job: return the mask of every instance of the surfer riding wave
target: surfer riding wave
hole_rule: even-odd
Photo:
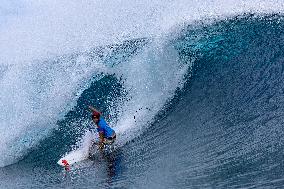
[[[105,145],[110,145],[114,143],[116,139],[116,134],[114,130],[109,126],[105,120],[101,115],[101,112],[94,108],[95,107],[90,106],[89,107],[92,112],[92,119],[95,124],[97,128],[97,130],[99,134],[99,140],[98,144],[97,144],[100,149],[103,149]]]

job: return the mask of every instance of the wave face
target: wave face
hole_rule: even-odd
[[[181,57],[187,59],[195,54],[194,73],[182,92],[176,98],[177,102],[171,104],[165,116],[158,117],[152,127],[145,134],[127,148],[135,149],[136,156],[128,158],[127,162],[133,162],[130,166],[140,167],[135,171],[129,171],[133,176],[137,188],[147,180],[146,187],[192,188],[283,188],[283,164],[281,159],[283,150],[283,95],[283,61],[284,55],[283,50],[284,36],[281,31],[283,26],[283,16],[266,16],[260,18],[254,15],[246,15],[218,22],[208,26],[188,26],[176,41]],[[146,173],[136,180],[141,174],[141,169]]]
[[[247,9],[268,12],[264,7],[272,4],[259,1],[260,7],[254,7],[252,2],[230,5],[219,14],[212,14],[219,9],[212,0],[206,5],[194,5],[190,14],[182,4],[173,4],[176,20],[166,14],[168,10],[172,10],[170,2],[157,2],[148,9],[145,3],[142,8],[129,7],[129,12],[141,16],[140,20],[131,19],[113,8],[117,5],[92,5],[87,9],[80,7],[76,9],[76,3],[66,4],[72,12],[63,12],[59,5],[52,3],[46,4],[46,9],[40,14],[35,10],[31,15],[45,16],[54,5],[55,11],[53,17],[60,13],[64,13],[62,17],[68,29],[62,31],[62,19],[48,27],[57,29],[53,39],[42,34],[51,29],[43,25],[37,24],[27,31],[28,37],[23,37],[26,26],[37,21],[30,18],[29,11],[44,6],[40,3],[31,3],[30,8],[22,6],[27,2],[23,1],[16,9],[2,18],[9,29],[0,38],[3,42],[0,47],[4,53],[0,67],[0,105],[1,109],[0,130],[1,135],[0,148],[0,187],[5,188],[54,187],[77,188],[83,185],[87,188],[99,187],[120,188],[282,188],[284,175],[282,159],[283,155],[283,96],[284,18],[276,4],[270,7],[273,13],[243,14]],[[110,124],[118,132],[117,151],[109,156],[98,158],[87,166],[72,169],[66,176],[55,162],[63,155],[78,147],[88,127],[92,126],[88,109],[89,104],[99,107]],[[106,20],[95,19],[97,13],[91,14],[91,7],[98,7],[117,11],[118,15],[126,23],[116,23],[116,19],[101,16]],[[95,32],[88,24],[93,17],[97,23],[108,20],[113,26],[105,25]],[[80,17],[76,20],[68,20],[70,13],[85,11],[89,17]],[[18,19],[13,16],[21,11],[26,13],[18,30],[14,30]],[[83,35],[78,35],[69,24],[75,21],[80,31],[84,28]],[[17,37],[9,43],[5,37],[10,36],[8,31],[14,31]],[[46,44],[46,49],[38,48],[41,44]],[[19,50],[16,45],[22,46],[26,51]],[[236,12],[231,10],[237,7],[242,9]],[[34,40],[28,39],[36,33]],[[207,9],[209,4],[214,8]],[[25,40],[32,42],[26,45]]]

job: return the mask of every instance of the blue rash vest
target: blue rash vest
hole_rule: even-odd
[[[109,126],[103,118],[100,118],[98,124],[99,128],[97,128],[98,133],[99,132],[103,132],[105,138],[113,137],[111,136],[114,134],[114,130]]]

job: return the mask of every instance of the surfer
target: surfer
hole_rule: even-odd
[[[116,134],[114,130],[108,125],[106,121],[102,118],[101,114],[98,110],[91,106],[89,106],[89,107],[92,112],[92,119],[95,124],[96,124],[98,133],[99,133],[99,140],[98,147],[101,149],[105,148],[104,147],[104,145],[110,145],[114,143],[116,139]]]

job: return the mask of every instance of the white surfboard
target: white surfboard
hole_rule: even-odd
[[[89,150],[95,139],[94,134],[89,131],[87,131],[80,142],[79,143],[78,148],[73,150],[65,155],[59,159],[57,163],[62,166],[66,166],[65,165],[62,161],[64,160],[70,165],[80,162],[89,158]]]

